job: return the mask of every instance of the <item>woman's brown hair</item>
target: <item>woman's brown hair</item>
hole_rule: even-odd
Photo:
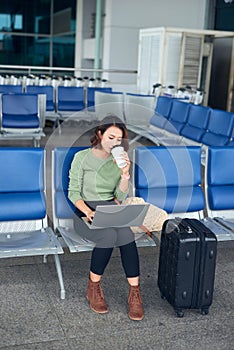
[[[104,133],[109,127],[114,126],[120,129],[121,130],[123,135],[121,144],[126,152],[129,149],[128,134],[127,128],[121,119],[115,115],[110,114],[106,116],[96,128],[93,135],[91,136],[90,140],[92,147],[99,146],[100,146],[101,142],[100,134],[103,135]]]

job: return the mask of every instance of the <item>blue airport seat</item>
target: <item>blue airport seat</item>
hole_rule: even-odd
[[[67,112],[71,112],[80,111],[84,110],[85,106],[84,95],[84,88],[82,87],[68,86],[67,87],[63,86],[58,86],[57,91],[57,109],[58,113]]]
[[[202,137],[206,131],[209,121],[211,110],[212,112],[211,108],[199,105],[195,105],[191,104],[190,107],[187,121],[183,128],[181,130],[180,134],[185,137],[193,140],[197,142],[201,142]]]
[[[54,88],[51,84],[51,86],[47,85],[43,86],[35,85],[28,85],[27,84],[25,93],[38,94],[45,94],[46,96],[46,111],[49,112],[55,112],[55,95]]]
[[[51,85],[27,85],[26,88],[26,92],[28,93],[37,94],[41,94],[46,96],[45,116],[45,119],[48,120],[52,121],[54,124],[54,126],[59,126],[59,116],[56,110],[56,97],[55,88]]]
[[[172,133],[176,134],[180,134],[181,129],[183,128],[186,123],[189,114],[190,104],[176,99],[174,99],[172,103],[172,104],[168,120],[166,122],[164,125],[164,129],[169,132]]]
[[[228,210],[232,210],[231,216],[232,216],[234,220],[234,147],[224,146],[220,147],[216,147],[212,146],[214,147],[209,147],[206,167],[207,167],[206,177],[207,193],[207,197],[209,216],[213,216],[212,211]]]
[[[43,129],[45,125],[45,101],[44,96],[40,96],[33,94],[21,93],[17,93],[13,94],[9,93],[10,94],[1,94],[1,129],[0,140],[33,140],[34,146],[39,146],[41,137],[45,136]]]
[[[58,147],[53,150],[52,157],[52,171],[53,175],[52,182],[52,195],[53,217],[54,230],[59,233],[60,233],[69,249],[71,253],[76,252],[89,251],[93,249],[94,243],[81,237],[74,229],[73,224],[73,217],[75,208],[68,198],[69,172],[74,155],[87,147],[73,147],[69,148],[65,147]],[[144,234],[141,234],[136,237],[137,246],[150,246],[155,245],[154,241]]]
[[[155,106],[155,95],[137,94],[130,93],[126,93],[125,96],[124,107],[126,123],[131,130],[134,131],[136,127],[137,128],[141,128],[145,130],[148,129],[151,117],[154,112]]]
[[[135,149],[134,168],[134,195],[138,197],[142,197],[145,201],[153,204],[165,210],[170,214],[177,216],[185,215],[198,218],[203,217],[203,211],[205,204],[203,191],[201,185],[202,181],[201,166],[201,148],[196,146],[171,146],[167,147],[161,146],[151,146],[147,147],[138,147]]]
[[[53,220],[54,230],[59,233],[60,233],[69,249],[71,253],[72,252],[88,251],[92,250],[94,246],[93,242],[84,239],[75,232],[73,225],[73,218],[75,207],[68,198],[69,172],[74,155],[87,147],[73,147],[69,148],[65,147],[58,147],[53,150],[52,157],[52,171],[53,175],[52,182],[52,196],[53,216]]]
[[[112,88],[110,87],[87,87],[86,90],[86,105],[89,111],[95,111],[95,92],[97,91],[110,93],[112,92]]]
[[[44,173],[45,155],[45,151],[41,148],[26,148],[2,147],[0,150],[0,161],[4,166],[1,167],[0,178],[0,258],[8,258],[30,256],[44,256],[53,255],[60,285],[60,295],[63,300],[65,297],[65,293],[59,255],[64,252],[56,236],[48,224],[46,209],[46,199]]]
[[[169,117],[172,105],[172,103],[174,99],[170,97],[163,96],[159,96],[157,100],[157,101],[155,109],[155,113],[164,116],[166,118],[168,118]]]
[[[201,139],[201,141],[204,145],[209,146],[222,146],[227,145],[230,141],[233,132],[234,118],[234,113],[216,109],[213,109],[210,115],[208,127],[206,132]]]
[[[33,94],[26,94],[23,93],[19,94],[2,94],[2,131],[10,131],[14,129],[19,129],[38,130],[40,129],[39,107],[38,102],[38,96]]]
[[[215,233],[219,241],[230,240],[234,240],[234,147],[226,146],[211,146],[207,148],[207,152],[205,168],[205,180],[204,178],[206,202],[207,218],[204,219],[204,223]]]

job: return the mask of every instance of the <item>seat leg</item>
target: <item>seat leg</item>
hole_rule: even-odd
[[[56,268],[58,276],[60,287],[60,297],[61,299],[65,299],[65,291],[63,279],[61,265],[59,257],[56,253],[54,256]]]
[[[40,147],[40,140],[35,138],[33,140],[33,146],[36,147]]]

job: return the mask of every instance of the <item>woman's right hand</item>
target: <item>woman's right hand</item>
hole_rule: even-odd
[[[88,206],[86,204],[83,199],[79,199],[75,204],[75,205],[77,208],[78,209],[82,212],[83,212],[86,217],[87,217],[89,221],[92,221],[94,216],[95,211],[94,211]]]

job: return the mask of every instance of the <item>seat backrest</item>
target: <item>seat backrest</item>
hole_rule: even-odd
[[[208,147],[207,153],[205,169],[205,187],[206,199],[207,213],[209,217],[221,216],[227,218],[234,218],[234,147],[226,146],[213,147]]]
[[[0,85],[0,93],[21,93],[23,92],[23,88],[22,85],[17,85],[3,84],[5,85]]]
[[[89,110],[95,110],[94,105],[95,107],[95,92],[97,91],[109,93],[113,92],[111,87],[87,87],[86,90],[86,105]]]
[[[201,129],[206,130],[208,125],[210,114],[212,110],[211,108],[204,106],[191,104],[190,106],[187,123],[188,125]]]
[[[179,215],[185,214],[190,216],[201,217],[204,206],[204,195],[201,186],[202,181],[201,168],[201,148],[196,146],[171,146],[167,147],[159,146],[150,146],[148,147],[138,147],[135,149],[134,170],[134,192],[136,196],[143,197],[148,202],[158,206],[170,213],[176,213]]]
[[[60,111],[80,111],[84,109],[85,108],[84,91],[84,87],[68,86],[58,86],[57,91],[57,110]]]
[[[42,227],[42,221],[46,215],[46,209],[44,185],[44,150],[41,148],[26,148],[22,147],[18,148],[11,147],[0,147],[0,163],[2,164],[0,174],[0,222],[10,222],[8,226],[12,225],[14,221],[38,221]],[[24,227],[19,225],[17,230]]]
[[[169,116],[169,120],[175,121],[181,123],[185,123],[187,120],[189,112],[190,106],[190,104],[186,102],[181,101],[176,99],[173,99],[171,108]]]
[[[124,94],[121,92],[116,92],[106,93],[98,91],[96,91],[95,94],[95,107],[96,117],[98,120],[102,120],[107,114],[113,114],[117,115],[120,119],[124,120]]]
[[[166,118],[170,117],[169,116],[172,104],[173,98],[164,96],[159,96],[157,100],[156,106],[155,108],[155,112],[165,117]]]
[[[231,113],[223,110],[213,109],[211,111],[208,127],[208,132],[209,132],[220,135],[226,136],[229,138],[231,137],[233,129],[234,115],[234,113]]]
[[[75,154],[80,151],[88,147],[70,147],[72,148],[64,147],[58,147],[53,150],[52,155],[52,194],[53,216],[53,222],[55,230],[59,226],[63,226],[72,227],[72,219],[75,208],[68,198],[69,174],[70,167]]]
[[[46,96],[46,111],[54,111],[55,109],[55,98],[54,87],[52,86],[47,85],[43,86],[35,85],[27,85],[26,87],[26,91],[27,93],[40,94],[45,94]]]
[[[1,113],[2,111],[1,119],[1,124],[2,130],[8,131],[11,130],[19,130],[38,131],[42,128],[44,123],[42,114],[40,112],[39,101],[38,103],[39,98],[38,95],[32,94],[23,93],[17,94],[1,94]]]
[[[211,111],[211,108],[199,105],[197,105],[191,104],[190,107],[186,124],[183,127],[180,132],[181,136],[183,136],[191,140],[201,143],[201,140],[207,129],[208,124]]]
[[[125,113],[126,123],[130,125],[135,125],[133,126],[140,125],[145,126],[149,125],[150,120],[153,114],[154,114],[155,104],[155,95],[148,95],[138,94],[126,93],[125,98],[125,102],[124,106],[125,108]]]
[[[5,115],[19,115],[23,116],[34,115],[38,115],[38,96],[34,94],[29,94],[22,93],[18,94],[3,94],[2,97],[2,114]]]

